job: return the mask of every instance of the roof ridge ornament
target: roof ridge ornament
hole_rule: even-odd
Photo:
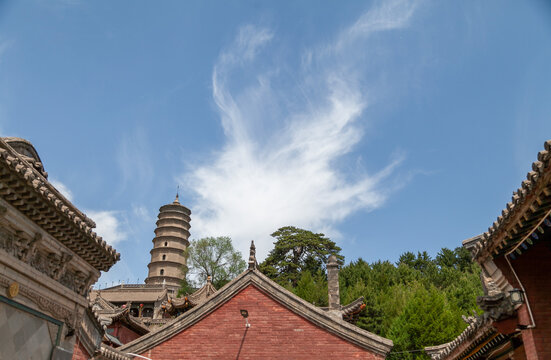
[[[179,204],[179,185],[177,185],[177,191],[175,199],[173,203],[178,204]]]
[[[482,271],[481,274],[483,289],[485,293],[485,295],[490,296],[496,296],[503,292],[501,290],[499,287],[491,276],[486,276]]]
[[[255,270],[257,267],[258,266],[256,258],[256,248],[254,244],[254,240],[251,240],[250,253],[249,259],[248,262],[248,269]]]

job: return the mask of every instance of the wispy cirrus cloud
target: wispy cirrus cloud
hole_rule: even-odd
[[[263,257],[271,247],[272,240],[268,235],[280,226],[293,225],[337,235],[336,225],[351,214],[359,210],[369,211],[381,206],[391,190],[384,183],[402,161],[402,157],[394,157],[381,171],[370,173],[362,170],[344,171],[339,164],[362,139],[364,129],[369,120],[363,115],[370,102],[370,88],[363,76],[362,62],[367,39],[379,32],[406,28],[415,10],[414,3],[406,1],[383,2],[371,9],[336,36],[332,42],[305,49],[300,55],[300,68],[282,72],[286,65],[279,59],[271,63],[264,58],[261,66],[256,63],[276,35],[269,29],[250,25],[242,26],[235,39],[220,55],[214,67],[212,78],[213,98],[218,110],[227,140],[226,144],[207,161],[194,166],[181,178],[196,195],[193,221],[195,237],[210,235],[230,235],[242,251],[246,250],[251,239],[256,240],[259,256]]]
[[[370,35],[379,31],[385,31],[389,30],[402,29],[408,26],[413,16],[415,11],[419,4],[419,1],[394,0],[392,1],[383,1],[377,6],[360,16],[358,20],[342,35],[340,40],[346,37],[365,37]]]
[[[153,180],[153,163],[151,157],[150,144],[146,133],[143,128],[138,126],[130,131],[123,134],[117,152],[117,160],[122,177],[122,185],[124,189],[130,182],[143,191],[149,187]]]

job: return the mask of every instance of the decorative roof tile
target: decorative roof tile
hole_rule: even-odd
[[[479,262],[493,253],[503,254],[516,246],[532,228],[533,222],[544,216],[551,207],[551,140],[544,142],[544,150],[538,153],[537,160],[532,165],[532,170],[527,173],[526,180],[522,181],[521,186],[514,192],[511,200],[494,223],[481,236],[482,240],[471,249],[473,255]],[[512,233],[514,235],[507,239],[507,235]]]
[[[475,315],[470,317],[462,317],[469,324],[463,332],[453,340],[447,343],[435,346],[425,347],[426,353],[430,356],[432,360],[436,360],[455,359],[461,353],[455,353],[463,344],[466,349],[460,352],[463,352],[471,347],[469,346],[476,346],[477,341],[483,340],[489,336],[498,332],[491,326],[492,322],[490,318],[486,316],[479,316]]]
[[[79,210],[54,187],[47,179],[47,173],[36,166],[34,162],[39,161],[38,154],[31,156],[19,153],[11,145],[24,141],[32,147],[28,141],[21,139],[14,142],[13,138],[0,138],[0,172],[3,176],[1,182],[2,188],[1,195],[15,207],[41,226],[70,249],[99,270],[107,271],[114,263],[120,259],[120,255],[99,236],[91,230],[96,224]],[[59,219],[62,223],[54,225],[49,222],[52,217]],[[32,201],[37,202],[38,206],[28,207],[24,204]],[[49,223],[54,226],[45,227]],[[26,200],[22,202],[18,201],[22,199]],[[70,223],[73,227],[67,227]]]
[[[101,355],[104,359],[111,360],[131,360],[135,357],[134,356],[126,354],[105,344],[101,344],[101,346],[99,350],[99,355]]]
[[[104,330],[115,321],[120,321],[124,323],[133,330],[137,332],[138,334],[143,335],[149,332],[149,328],[140,321],[141,319],[135,317],[130,314],[130,309],[128,306],[118,307],[106,300],[99,293],[92,302],[90,300],[90,307],[96,319]]]

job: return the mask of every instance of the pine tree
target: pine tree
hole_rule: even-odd
[[[292,290],[296,295],[309,302],[317,306],[327,306],[328,300],[327,281],[324,274],[319,271],[313,276],[309,271],[304,271],[302,275],[298,282],[296,287]]]
[[[416,350],[421,350],[425,347],[441,344],[451,341],[464,327],[458,309],[454,309],[452,305],[447,302],[444,294],[438,291],[434,286],[430,286],[428,289],[418,283],[412,297],[406,305],[402,314],[396,318],[391,327],[388,335],[394,342],[393,354],[388,359],[428,359],[427,355],[423,352]],[[413,352],[403,352],[405,351],[415,351]]]
[[[319,271],[325,271],[325,267],[328,256],[332,254],[336,255],[340,263],[344,263],[344,257],[340,254],[341,248],[323,234],[309,231],[290,226],[279,229],[270,236],[277,239],[274,243],[274,248],[268,255],[264,262],[260,264],[259,268],[265,275],[285,286],[289,283],[292,287],[296,286],[303,272],[308,271],[313,275]]]

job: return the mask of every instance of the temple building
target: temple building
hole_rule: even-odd
[[[166,312],[166,306],[172,302],[177,296],[177,292],[185,275],[183,270],[186,265],[185,251],[189,245],[190,216],[191,212],[188,208],[180,204],[178,194],[172,203],[161,206],[156,224],[155,235],[151,252],[151,261],[148,265],[149,273],[144,284],[123,284],[100,290],[93,290],[90,299],[96,308],[103,306],[103,317],[111,310],[113,317],[124,307],[130,317],[147,328],[155,328],[161,326],[170,321],[171,314]],[[115,322],[104,329],[110,334],[112,329],[118,326],[125,326]],[[174,305],[169,308],[175,310]],[[119,339],[124,343],[125,339]]]
[[[100,349],[102,333],[88,307],[88,295],[90,287],[100,277],[100,271],[107,271],[121,258],[118,253],[93,231],[95,223],[79,210],[48,181],[48,175],[36,150],[30,142],[21,138],[5,137],[0,140],[0,359],[70,359],[76,354],[85,354],[89,357]]]
[[[474,259],[482,268],[481,279],[485,294],[477,299],[478,304],[485,313],[467,318],[468,326],[466,330],[450,343],[425,348],[433,360],[472,360],[476,359],[497,360],[513,359],[518,360],[542,360],[551,359],[551,278],[549,268],[551,261],[551,139],[545,145],[520,188],[513,192],[512,199],[494,222],[484,234],[464,241],[463,245],[471,251]]]
[[[358,358],[372,360],[386,358],[393,345],[392,341],[369,332],[354,325],[355,316],[364,308],[363,297],[346,306],[340,305],[338,289],[338,265],[335,256],[330,257],[328,265],[329,297],[329,308],[320,308],[303,300],[262,274],[257,267],[254,244],[251,244],[248,269],[217,291],[207,285],[196,295],[180,301],[175,306],[198,303],[163,326],[115,349],[107,344],[102,345],[100,359],[122,360],[134,358],[135,354],[143,358],[159,360],[185,357],[203,359],[251,359],[274,358],[311,359]]]
[[[103,338],[103,342],[114,347],[117,347],[136,339],[150,331],[148,327],[140,321],[138,317],[131,314],[131,309],[125,305],[118,307],[106,301],[98,296],[91,305],[91,309],[97,321],[104,331]]]
[[[355,326],[359,314],[365,307],[363,297],[347,305],[340,305],[339,286],[339,267],[335,256],[330,256],[327,265],[329,306],[322,308],[310,304],[265,276],[258,269],[255,247],[251,242],[248,269],[218,290],[209,281],[194,293],[176,297],[183,276],[189,236],[191,211],[180,203],[178,198],[160,208],[145,284],[122,284],[102,290],[90,290],[102,271],[108,271],[121,256],[93,231],[95,223],[79,210],[48,181],[48,174],[35,148],[29,141],[18,138],[0,138],[0,359],[89,359],[130,360],[138,357],[157,360],[179,358],[184,354],[189,357],[210,359],[227,358],[249,359],[286,357],[282,350],[287,348],[295,359],[340,358],[384,359],[391,351],[393,342]],[[469,325],[458,337],[448,343],[424,348],[432,360],[551,360],[551,279],[548,268],[551,258],[551,141],[547,141],[527,177],[488,231],[462,242],[482,269],[481,278],[485,294],[476,300],[484,313],[463,318]]]

